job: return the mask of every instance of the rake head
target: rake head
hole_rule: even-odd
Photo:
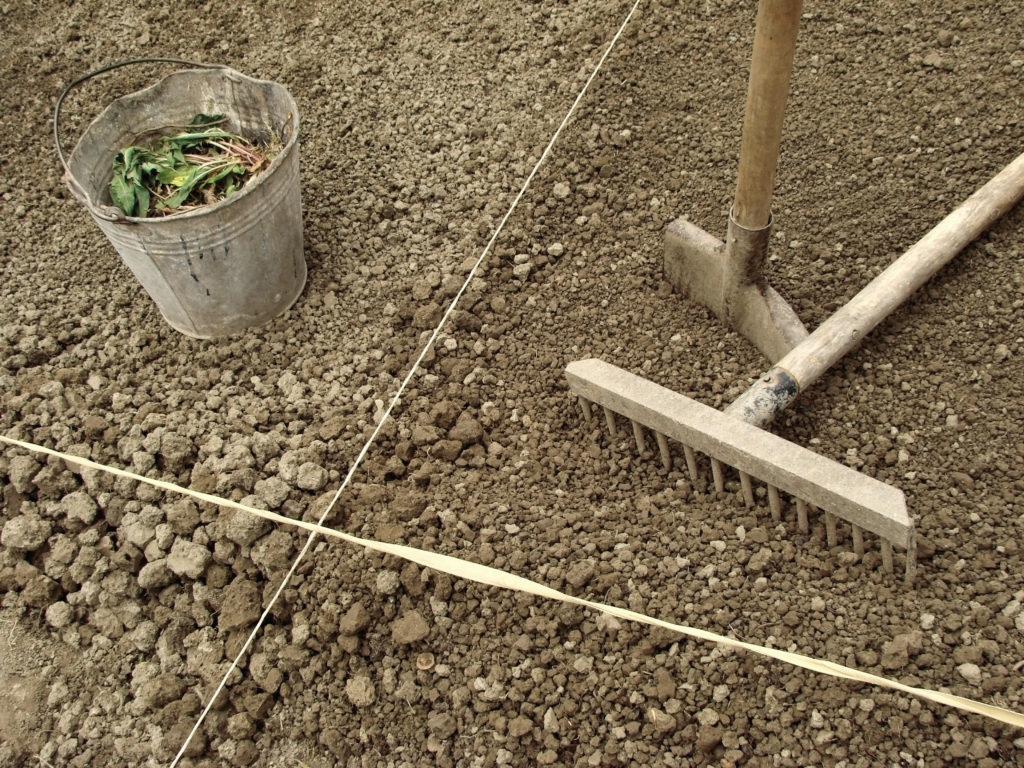
[[[695,484],[699,478],[698,454],[709,456],[715,490],[724,491],[727,466],[738,471],[745,503],[755,508],[754,481],[765,482],[773,521],[782,521],[784,492],[795,501],[798,527],[803,533],[809,531],[809,514],[815,508],[823,514],[829,547],[837,545],[839,518],[851,524],[852,548],[857,555],[865,554],[865,531],[878,537],[884,569],[893,572],[893,544],[906,549],[905,582],[912,585],[916,571],[916,543],[914,525],[907,512],[902,491],[759,428],[596,358],[569,363],[565,372],[571,390],[577,395],[586,419],[592,419],[594,406],[601,406],[611,435],[617,435],[617,413],[630,421],[638,451],[645,451],[645,428],[653,434],[666,470],[674,463],[668,439],[682,443],[686,467]]]

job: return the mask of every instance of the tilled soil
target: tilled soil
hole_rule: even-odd
[[[184,4],[139,10],[120,3],[2,3],[3,175],[0,181],[0,428],[6,434],[307,520],[318,517],[628,10],[623,2],[523,3]],[[1015,208],[820,381],[773,429],[782,436],[903,489],[922,540],[918,582],[910,589],[881,570],[877,550],[853,557],[848,534],[830,551],[820,522],[802,536],[791,511],[775,526],[765,508],[744,510],[734,482],[723,495],[692,487],[678,455],[673,472],[581,418],[562,378],[568,361],[597,356],[718,408],[728,404],[767,364],[748,343],[661,281],[663,227],[682,214],[721,237],[732,194],[755,6],[752,2],[645,2],[532,185],[328,522],[349,533],[400,542],[502,568],[578,595],[1024,711],[1023,471],[1024,207]],[[285,766],[1016,765],[1024,761],[1024,733],[913,698],[832,679],[527,596],[497,591],[334,542],[317,541],[180,764]],[[168,765],[302,545],[305,535],[120,479],[6,449],[1,454],[0,766]],[[777,186],[770,279],[812,328],[1024,148],[1024,13],[1015,3],[808,3],[802,23]],[[63,83],[111,59],[161,54],[216,61],[287,86],[299,104],[308,285],[293,309],[269,325],[223,341],[195,341],[173,331],[63,184],[46,123]],[[144,67],[83,86],[67,103],[66,144],[104,104],[165,71]]]

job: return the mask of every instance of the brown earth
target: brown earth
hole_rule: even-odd
[[[532,3],[184,3],[145,10],[96,0],[73,3],[0,3],[3,145],[0,184],[0,428],[5,433],[235,498],[311,517],[338,485],[436,318],[492,232],[628,9],[622,2]],[[719,408],[766,367],[753,348],[661,282],[662,230],[680,214],[721,236],[732,193],[755,4],[748,2],[645,2],[517,210],[437,346],[331,517],[332,526],[487,563],[590,598],[1023,711],[1024,349],[1024,207],[1014,209],[828,374],[773,429],[780,435],[902,488],[925,545],[913,590],[880,571],[877,552],[850,560],[848,538],[829,551],[820,524],[807,537],[742,508],[735,495],[692,492],[684,475],[583,423],[562,380],[566,363],[596,355]],[[1024,733],[906,696],[834,680],[529,597],[484,588],[332,542],[317,542],[181,765],[354,766],[1021,765]],[[0,766],[168,765],[303,540],[293,531],[248,526],[219,510],[5,449],[0,456],[5,546],[0,551]],[[777,188],[770,278],[812,328],[1024,148],[1024,14],[1017,3],[807,3],[801,29]],[[215,61],[288,86],[302,113],[302,173],[309,284],[292,311],[265,327],[225,341],[195,341],[172,331],[62,182],[47,128],[56,94],[72,77],[109,60],[159,54]],[[64,140],[69,143],[106,102],[165,71],[142,68],[85,86],[68,103]]]

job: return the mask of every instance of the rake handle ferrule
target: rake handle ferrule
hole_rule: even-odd
[[[801,392],[800,383],[785,369],[775,366],[769,370],[742,395],[727,407],[724,412],[748,423],[762,428],[772,422],[776,416],[793,402]]]

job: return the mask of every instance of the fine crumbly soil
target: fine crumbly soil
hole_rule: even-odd
[[[473,2],[186,4],[145,11],[108,1],[0,3],[3,163],[0,193],[0,431],[296,517],[318,517],[629,8],[624,2]],[[903,489],[922,540],[918,581],[912,589],[880,570],[877,549],[852,557],[849,532],[830,550],[820,520],[802,536],[791,511],[775,526],[765,508],[745,510],[733,481],[722,495],[691,487],[679,454],[673,471],[581,418],[562,377],[568,361],[597,356],[719,409],[767,367],[751,345],[662,282],[663,229],[681,214],[722,237],[734,183],[755,3],[647,1],[639,11],[531,187],[328,522],[350,533],[397,541],[502,568],[576,594],[765,645],[769,644],[1024,711],[1024,469],[1024,207],[1014,208],[836,366],[772,428],[777,434]],[[482,587],[334,542],[316,541],[180,764],[282,766],[1021,765],[1024,732],[914,698],[821,676],[538,599]],[[5,449],[0,454],[3,542],[0,552],[0,766],[168,765],[304,541],[303,536],[139,485]],[[810,328],[818,324],[1024,148],[1024,15],[1014,3],[808,3],[802,21],[777,182],[769,277]],[[307,286],[292,310],[266,326],[223,341],[195,341],[173,331],[62,182],[46,123],[62,84],[103,62],[148,54],[216,61],[285,85],[299,103]],[[82,86],[68,101],[62,136],[68,146],[103,105],[167,70],[140,66]]]

